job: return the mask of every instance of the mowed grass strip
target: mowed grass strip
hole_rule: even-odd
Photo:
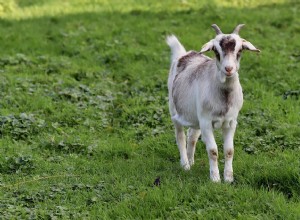
[[[56,219],[166,219],[298,219],[300,215],[300,176],[300,147],[299,62],[300,49],[299,35],[300,31],[299,4],[295,1],[251,1],[246,5],[240,1],[222,1],[208,2],[188,1],[93,1],[87,0],[65,1],[15,1],[0,1],[1,18],[0,23],[0,162],[0,214],[3,219]],[[246,23],[240,35],[251,41],[263,52],[259,56],[244,52],[241,63],[240,78],[244,93],[245,102],[239,117],[239,122],[235,140],[235,156],[234,161],[235,181],[232,185],[211,183],[209,179],[209,167],[204,145],[200,140],[197,144],[195,165],[190,172],[184,172],[179,165],[179,155],[175,141],[173,127],[169,116],[167,100],[167,80],[170,53],[165,41],[166,34],[174,33],[188,49],[199,50],[203,44],[214,36],[214,31],[209,26],[216,22],[224,32],[229,32],[239,23]],[[220,168],[223,169],[221,135],[216,131],[220,154]]]

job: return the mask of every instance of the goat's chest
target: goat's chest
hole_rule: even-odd
[[[242,105],[243,100],[241,91],[239,90],[234,90],[230,88],[221,88],[215,93],[213,93],[205,99],[203,101],[203,110],[207,113],[213,118],[222,118],[227,116],[230,115],[234,116],[237,115]]]

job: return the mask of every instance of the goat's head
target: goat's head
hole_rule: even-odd
[[[248,50],[256,52],[260,52],[260,50],[258,49],[249,42],[239,36],[239,31],[245,24],[239,24],[234,30],[231,34],[223,34],[219,27],[214,23],[212,26],[216,32],[216,37],[205,44],[202,48],[200,52],[202,53],[213,50],[216,56],[216,61],[219,71],[222,75],[221,78],[231,77],[235,75],[239,69],[239,65],[241,54],[243,50]]]

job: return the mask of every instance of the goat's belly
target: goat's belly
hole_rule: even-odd
[[[181,125],[186,127],[190,127],[195,129],[199,129],[199,122],[197,118],[193,119],[190,118],[188,119],[182,115],[177,114],[173,116],[172,117],[172,121],[173,121]]]

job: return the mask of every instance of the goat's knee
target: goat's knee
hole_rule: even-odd
[[[230,149],[226,149],[224,153],[225,159],[225,160],[232,159],[234,154],[234,149],[232,148],[228,148]]]
[[[233,146],[232,148],[228,148],[224,150],[225,163],[224,172],[224,181],[227,182],[233,182],[234,178],[233,177],[233,166],[232,166],[234,151]]]
[[[217,161],[218,159],[218,153],[217,149],[209,149],[208,151],[209,159],[214,160],[212,161]]]
[[[220,178],[218,166],[218,152],[217,148],[211,148],[213,149],[208,149],[208,154],[210,166],[210,179],[214,182],[220,182]]]

